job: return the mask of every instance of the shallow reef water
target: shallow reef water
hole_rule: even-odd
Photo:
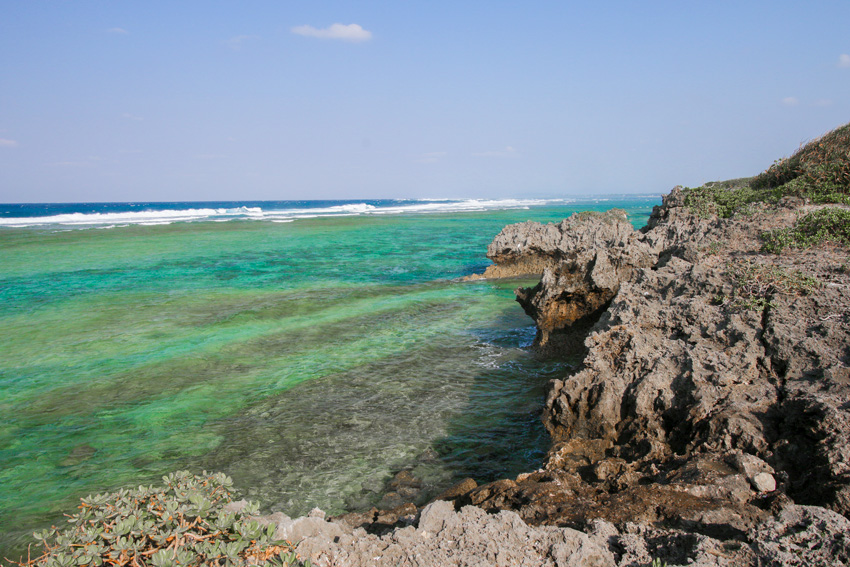
[[[379,505],[394,474],[407,469],[422,483],[421,501],[469,475],[482,482],[536,468],[549,444],[539,418],[545,381],[564,372],[565,362],[541,359],[529,350],[535,328],[513,300],[513,289],[522,282],[460,282],[457,278],[485,268],[487,244],[504,225],[527,220],[557,221],[578,210],[625,207],[636,225],[643,225],[657,198],[634,198],[621,201],[575,203],[503,210],[301,218],[285,223],[253,219],[119,226],[101,230],[56,226],[0,227],[0,556],[18,553],[31,530],[56,522],[86,494],[157,481],[163,474],[178,469],[222,471],[232,476],[241,493],[267,508],[298,516],[316,505],[332,514]]]

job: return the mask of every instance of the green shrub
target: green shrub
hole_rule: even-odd
[[[828,207],[811,212],[799,219],[793,227],[764,232],[761,236],[764,241],[763,250],[770,252],[779,253],[786,248],[806,248],[826,242],[832,242],[850,245],[850,210],[836,207]]]
[[[694,213],[703,217],[718,216],[724,218],[748,212],[747,205],[757,202],[775,202],[783,197],[792,196],[803,198],[815,203],[840,203],[850,205],[850,123],[836,129],[802,147],[790,157],[778,160],[765,171],[751,179],[738,179],[722,182],[707,183],[701,187],[685,189],[685,205]]]
[[[721,184],[707,184],[696,188],[685,188],[684,204],[695,214],[705,218],[715,215],[723,218],[727,218],[742,210],[744,206],[764,199],[763,193],[753,190],[749,186],[735,187],[730,188]]]
[[[570,217],[582,222],[593,221],[600,221],[610,225],[619,222],[627,222],[628,214],[624,209],[613,208],[605,211],[581,211],[575,213]]]
[[[163,477],[164,487],[146,486],[83,498],[78,513],[68,517],[72,526],[63,530],[52,528],[33,535],[45,545],[41,556],[19,564],[24,566],[67,567],[77,565],[141,566],[164,567],[180,566],[269,564],[274,565],[304,565],[297,559],[292,543],[274,540],[275,525],[265,526],[250,517],[258,513],[258,507],[251,503],[241,512],[233,512],[224,507],[233,500],[232,480],[223,474],[207,474],[196,476],[183,470]]]

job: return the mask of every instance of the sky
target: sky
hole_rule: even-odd
[[[537,198],[629,193],[663,193],[674,187],[756,174],[809,140],[850,121],[850,3],[846,1],[526,1],[447,1],[195,0],[162,2],[0,0],[0,202],[170,201],[407,198]]]

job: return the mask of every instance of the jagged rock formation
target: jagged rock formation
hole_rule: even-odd
[[[309,517],[293,520],[279,513],[260,521],[276,524],[276,538],[300,541],[297,548],[300,556],[318,567],[412,566],[427,567],[476,566],[624,567],[647,566],[657,559],[669,565],[716,567],[803,565],[850,566],[850,547],[844,535],[850,527],[850,522],[841,515],[822,508],[790,504],[745,535],[746,541],[718,539],[683,529],[659,528],[644,522],[625,521],[619,525],[600,519],[589,521],[581,531],[565,527],[528,525],[517,513],[503,510],[491,515],[476,506],[466,506],[457,511],[451,502],[435,501],[391,530],[378,535],[345,523],[325,521],[321,511],[315,510]]]
[[[558,224],[525,223],[505,228],[487,251],[497,265],[485,277],[543,274],[539,286],[517,290],[517,298],[538,325],[538,346],[556,345],[581,361],[572,373],[548,384],[543,419],[553,443],[542,469],[480,486],[469,479],[421,511],[411,505],[339,518],[335,535],[305,534],[301,549],[323,565],[383,564],[416,565],[647,565],[656,557],[672,565],[850,565],[850,365],[850,255],[845,247],[830,245],[775,254],[761,253],[761,231],[791,225],[806,206],[798,199],[786,199],[778,205],[754,204],[749,213],[728,219],[696,217],[684,205],[682,192],[673,190],[642,231],[634,231],[621,214],[576,215]]]
[[[635,269],[649,266],[653,260],[651,250],[639,239],[639,235],[628,221],[625,211],[613,209],[604,213],[577,213],[557,224],[526,222],[505,227],[489,246],[487,256],[495,263],[480,277],[491,278],[530,276],[541,276],[541,282],[536,287],[517,290],[517,299],[538,326],[538,346],[548,345],[551,335],[560,333],[559,346],[574,347],[575,340],[570,342],[567,336],[574,337],[586,328],[588,322],[594,322],[618,291],[620,282],[629,278]]]
[[[628,520],[688,529],[708,536],[745,541],[787,503],[818,505],[850,516],[850,298],[847,249],[835,245],[773,254],[760,253],[762,230],[792,225],[803,203],[790,199],[780,206],[755,205],[751,214],[731,219],[699,218],[684,208],[681,191],[674,190],[655,211],[646,229],[600,248],[582,226],[571,241],[576,249],[564,252],[535,288],[517,291],[517,298],[540,327],[540,344],[557,333],[581,332],[585,337],[582,363],[574,374],[549,383],[543,419],[554,441],[543,470],[478,488],[455,500],[492,509],[514,509],[528,522],[581,527],[596,517],[621,525]],[[522,227],[502,232],[522,243]],[[522,248],[501,241],[500,249]]]

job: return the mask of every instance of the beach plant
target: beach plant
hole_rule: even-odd
[[[573,213],[572,217],[580,221],[585,222],[589,221],[600,222],[607,224],[613,224],[619,222],[627,221],[628,217],[628,213],[623,209],[617,208],[613,208],[605,211],[594,211],[590,210]]]
[[[752,179],[751,187],[756,190],[772,190],[777,194],[803,196],[816,203],[847,203],[850,196],[850,124],[846,124],[829,132],[823,136],[802,146],[791,157],[778,160],[764,172]]]
[[[837,207],[826,207],[809,213],[797,220],[793,227],[774,230],[763,232],[761,237],[764,242],[762,247],[764,251],[778,253],[787,248],[806,248],[828,242],[850,245],[850,210]]]
[[[301,562],[292,543],[274,539],[275,524],[265,525],[257,520],[258,506],[252,503],[238,510],[229,506],[234,496],[232,480],[222,473],[194,475],[186,471],[179,471],[163,477],[163,486],[146,486],[83,498],[78,513],[68,516],[70,527],[60,530],[55,527],[33,534],[43,544],[43,552],[37,557],[16,563],[21,566],[68,567],[77,565],[150,567],[264,565],[309,566],[309,562]]]
[[[743,211],[746,205],[762,200],[763,195],[749,187],[747,178],[725,182],[719,182],[707,183],[702,186],[694,188],[685,188],[684,204],[695,214],[703,218],[707,218],[715,215],[722,218],[727,218],[738,212]]]
[[[850,124],[846,124],[802,146],[790,157],[777,160],[766,170],[753,178],[736,179],[723,182],[711,182],[697,188],[685,188],[684,203],[694,214],[706,218],[716,215],[723,218],[750,213],[755,202],[777,202],[784,197],[798,197],[815,204],[837,203],[850,205]]]
[[[772,306],[771,299],[775,294],[806,295],[821,287],[821,283],[818,279],[806,275],[799,271],[790,271],[779,265],[748,261],[729,265],[728,269],[735,279],[736,287],[733,296],[724,302],[736,308],[760,311]]]
[[[719,254],[719,253],[723,247],[722,243],[718,241],[713,241],[703,248],[703,253],[707,256],[713,256]]]

